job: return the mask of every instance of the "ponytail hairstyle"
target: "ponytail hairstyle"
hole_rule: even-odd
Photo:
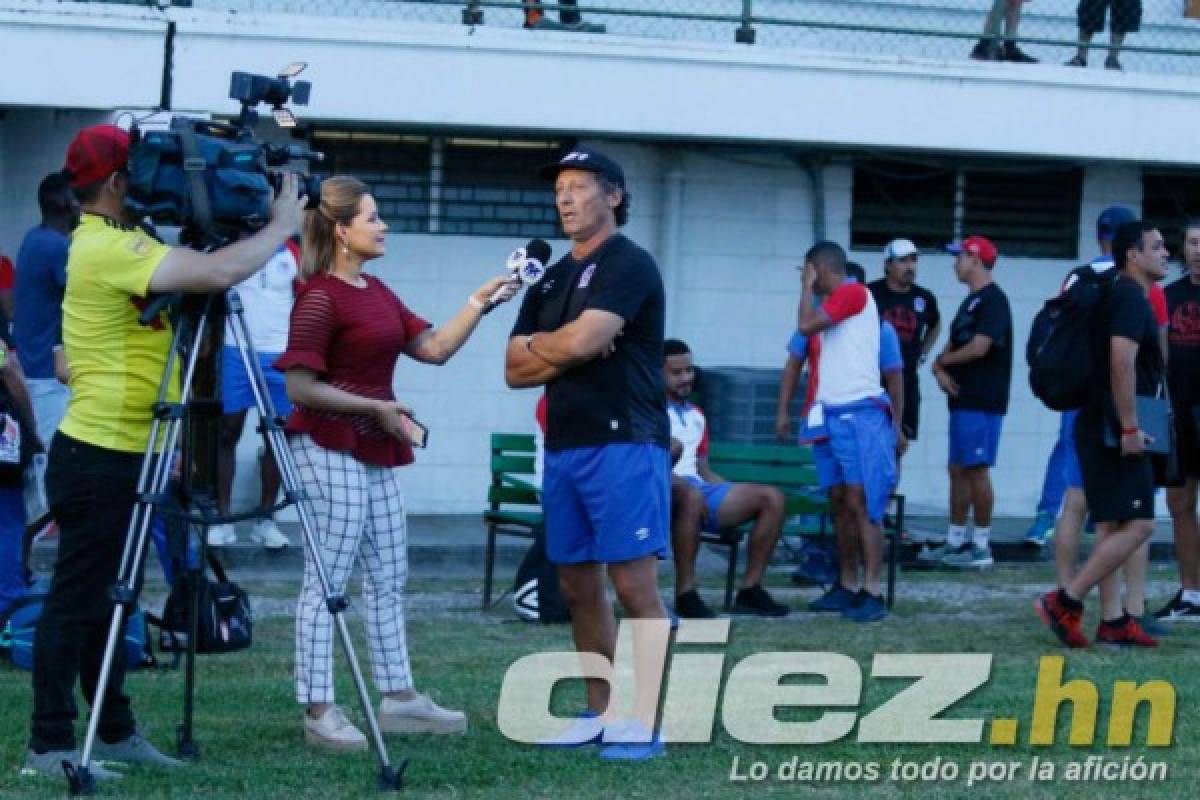
[[[320,195],[320,201],[316,208],[306,212],[303,228],[303,241],[301,252],[300,274],[304,279],[330,272],[334,267],[337,249],[340,245],[336,232],[337,224],[349,225],[359,212],[362,198],[370,193],[369,186],[353,176],[339,175],[323,180]]]

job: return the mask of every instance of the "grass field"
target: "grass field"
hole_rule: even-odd
[[[666,757],[639,765],[605,765],[590,750],[548,751],[509,742],[496,729],[496,706],[506,668],[524,654],[570,647],[568,628],[531,626],[515,621],[505,606],[488,614],[479,613],[476,581],[450,578],[411,586],[410,645],[417,684],[447,705],[468,710],[471,730],[464,738],[388,737],[393,758],[410,758],[406,796],[446,798],[673,798],[769,796],[997,798],[1193,797],[1200,768],[1199,658],[1200,628],[1175,632],[1154,652],[1093,650],[1067,655],[1066,679],[1085,677],[1096,683],[1102,700],[1096,739],[1103,744],[1113,681],[1163,679],[1174,684],[1179,702],[1171,747],[1144,748],[1145,713],[1138,719],[1132,748],[1029,747],[1028,728],[1039,656],[1063,653],[1032,615],[1030,600],[1050,579],[1046,568],[998,569],[983,575],[905,574],[894,614],[885,623],[863,626],[800,612],[784,620],[735,619],[725,669],[749,654],[765,651],[832,651],[852,656],[868,676],[874,653],[970,652],[995,654],[990,682],[950,711],[949,716],[972,718],[1015,717],[1022,723],[1017,745],[858,745],[852,735],[834,744],[814,746],[749,746],[728,738],[719,722],[713,744],[670,746]],[[252,651],[200,659],[197,732],[204,758],[186,769],[167,773],[131,769],[119,786],[103,790],[109,796],[160,798],[374,798],[375,765],[371,754],[334,756],[307,751],[301,739],[300,711],[292,697],[291,585],[250,585],[260,619]],[[1159,783],[1030,782],[1023,765],[1015,781],[965,786],[970,761],[1028,761],[1035,755],[1062,766],[1093,754],[1119,761],[1127,756],[1168,763],[1168,779]],[[21,776],[17,769],[26,740],[30,698],[28,674],[0,666],[0,798],[62,797],[66,782]],[[183,676],[172,671],[131,674],[128,683],[141,722],[155,743],[169,745],[178,716]],[[743,774],[755,760],[775,769],[795,756],[801,762],[880,762],[883,776],[873,783],[764,781],[730,782],[735,757]],[[925,763],[939,756],[960,765],[963,776],[951,783],[893,782],[888,774],[894,758]],[[905,681],[864,679],[863,712],[874,708],[903,688]],[[361,722],[346,668],[337,655],[339,701]],[[1153,573],[1154,603],[1171,589],[1172,570]],[[798,609],[816,590],[780,591]],[[1056,741],[1065,743],[1068,713],[1063,708]],[[784,710],[780,715],[812,720],[814,713]],[[571,688],[565,703],[580,694]],[[1093,603],[1088,630],[1095,626]]]

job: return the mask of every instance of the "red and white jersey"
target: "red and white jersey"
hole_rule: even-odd
[[[290,239],[274,253],[261,269],[235,286],[243,306],[243,316],[248,326],[254,349],[261,354],[277,354],[287,350],[290,316],[294,302],[300,250]],[[235,341],[232,330],[233,320],[227,320],[225,343],[231,346]]]
[[[829,294],[820,309],[834,324],[821,333],[820,346],[815,354],[810,353],[811,374],[810,381],[816,376],[815,400],[823,405],[840,406],[883,395],[879,370],[880,322],[875,302],[869,290],[861,284],[846,282]]]
[[[670,421],[671,437],[681,442],[683,446],[682,456],[673,468],[674,474],[683,477],[699,478],[697,464],[698,458],[707,456],[709,443],[707,424],[705,416],[699,407],[687,402],[680,404],[668,400],[668,414]]]

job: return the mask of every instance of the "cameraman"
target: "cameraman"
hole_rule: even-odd
[[[34,708],[25,768],[49,775],[60,775],[62,760],[78,761],[73,725],[77,715],[73,688],[79,674],[85,698],[91,703],[98,680],[112,607],[108,600],[119,566],[136,495],[137,480],[152,422],[152,408],[165,373],[172,335],[166,315],[143,327],[137,320],[152,293],[221,291],[256,272],[299,227],[304,204],[293,175],[285,176],[279,197],[273,202],[270,224],[254,235],[212,254],[168,247],[138,227],[125,207],[129,134],[110,124],[82,129],[67,149],[66,171],[84,213],[70,243],[63,309],[63,342],[70,368],[71,401],[49,453],[47,496],[61,532],[54,578],[36,634],[33,675]],[[93,755],[98,759],[173,767],[182,763],[164,755],[139,735],[128,698],[123,692],[124,649],[116,647]],[[179,375],[171,374],[168,402],[179,399]],[[114,779],[120,774],[91,765],[96,780]]]

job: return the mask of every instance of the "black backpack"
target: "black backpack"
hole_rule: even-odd
[[[514,584],[513,597],[514,609],[519,617],[525,621],[552,624],[567,623],[570,619],[569,610],[561,594],[556,565],[547,558],[544,533],[540,528],[518,568]]]
[[[1030,386],[1033,392],[1048,408],[1058,411],[1074,410],[1084,406],[1093,385],[1094,362],[1092,340],[1092,323],[1097,309],[1106,297],[1118,273],[1114,268],[1098,273],[1088,265],[1072,271],[1061,293],[1047,301],[1034,318],[1026,350]]]

